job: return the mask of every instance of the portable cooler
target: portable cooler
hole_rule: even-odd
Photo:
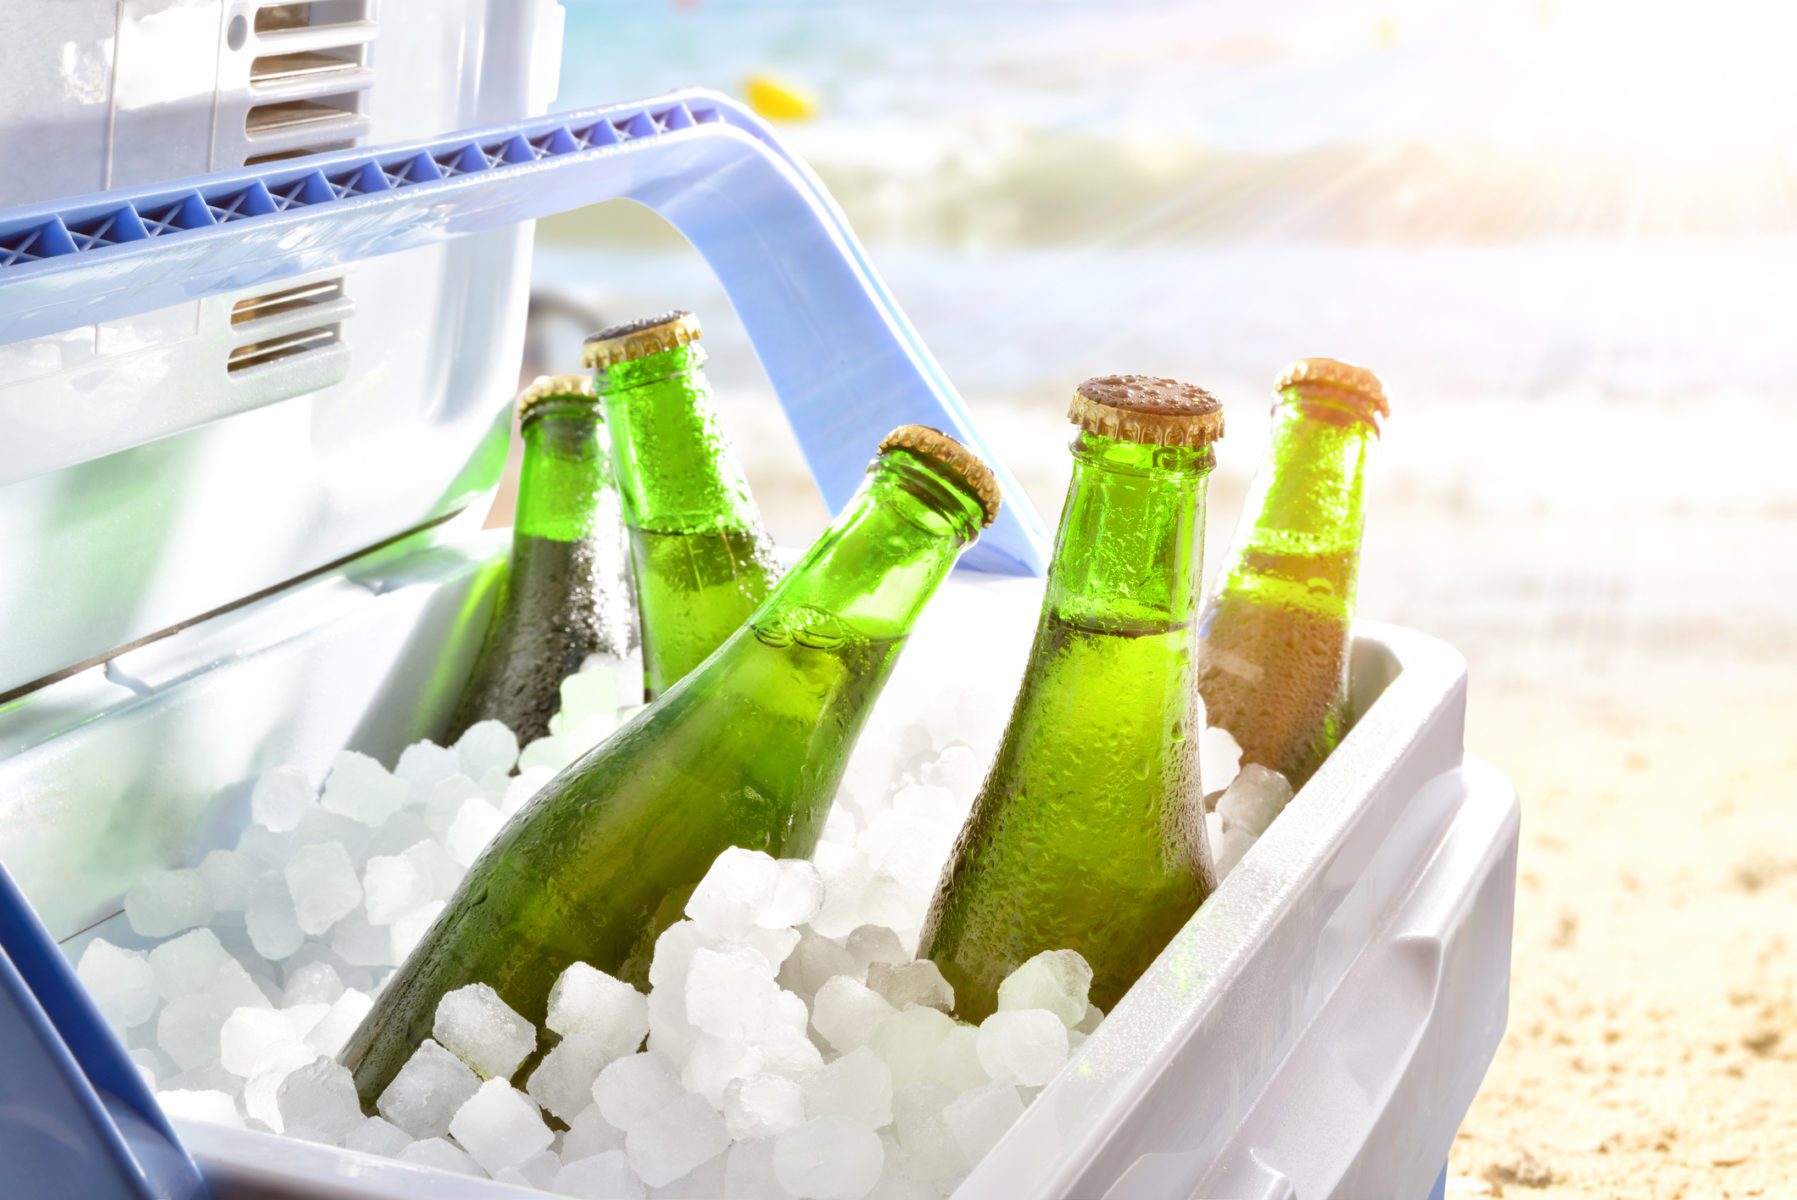
[[[188,863],[237,837],[256,773],[292,761],[317,776],[345,745],[387,760],[445,716],[482,632],[504,544],[476,526],[503,459],[535,217],[620,196],[667,216],[706,257],[738,309],[831,507],[847,499],[880,432],[907,420],[943,426],[999,464],[814,177],[733,101],[704,92],[495,124],[542,108],[560,36],[554,3],[400,5],[84,2],[35,6],[15,44],[76,49],[19,63],[3,85],[15,103],[0,146],[45,164],[1,181],[0,280],[0,724],[0,863],[0,1001],[0,1195],[489,1198],[528,1192],[300,1141],[182,1121],[172,1131],[58,950],[122,925],[121,897],[141,871]],[[1465,662],[1447,646],[1403,629],[1361,624],[1352,660],[1358,719],[1345,742],[959,1192],[962,1197],[1421,1197],[1429,1192],[1504,1027],[1519,809],[1504,778],[1463,751]],[[1040,588],[1047,541],[1040,522],[1001,467],[1007,511],[932,605],[899,671],[949,670],[932,629],[961,618],[1033,624]],[[177,56],[200,39],[213,70],[160,97],[148,55]],[[109,83],[81,82],[82,50],[116,36]],[[201,173],[179,184],[153,181],[172,166]]]

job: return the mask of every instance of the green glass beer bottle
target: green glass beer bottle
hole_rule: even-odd
[[[560,685],[592,653],[614,658],[621,696],[640,687],[637,621],[618,496],[610,468],[610,450],[591,381],[579,375],[539,377],[517,400],[524,449],[509,564],[482,647],[453,714],[446,741],[452,744],[471,724],[491,718],[505,722],[524,744],[543,736],[560,704]]]
[[[372,1103],[430,1029],[440,996],[473,982],[489,984],[514,1010],[541,1025],[555,978],[577,959],[644,987],[654,946],[719,853],[734,845],[794,858],[812,852],[857,736],[920,610],[961,553],[996,516],[999,496],[990,470],[960,444],[935,430],[906,425],[887,436],[857,495],[748,621],[703,665],[545,786],[498,834],[352,1038],[344,1054],[364,1101]]]
[[[703,661],[735,631],[771,590],[780,573],[739,463],[722,432],[703,365],[699,323],[690,313],[678,311],[601,330],[585,340],[584,362],[596,371],[631,543],[642,631],[646,695],[653,700]]]
[[[1195,624],[1199,599],[1206,481],[1223,421],[1219,404],[1201,389],[1166,379],[1113,375],[1084,382],[1071,401],[1073,474],[1058,530],[1038,630],[1006,732],[934,895],[918,954],[933,960],[954,988],[957,1016],[978,1022],[995,1009],[998,984],[1012,971],[1042,950],[1077,949],[1093,967],[1092,1001],[1107,1011],[1216,886],[1204,829],[1197,758]]]
[[[1364,510],[1364,483],[1370,450],[1389,407],[1380,382],[1370,371],[1330,359],[1312,358],[1289,365],[1276,382],[1271,447],[1251,487],[1233,543],[1200,619],[1200,686],[1210,724],[1226,729],[1242,748],[1242,759],[1283,773],[1295,789],[1303,785],[1344,734],[1348,708],[1348,656]]]

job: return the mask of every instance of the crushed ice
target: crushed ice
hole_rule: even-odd
[[[583,963],[568,968],[551,993],[545,1030],[537,1030],[482,984],[443,997],[433,1031],[365,1116],[337,1055],[396,966],[423,935],[489,837],[559,769],[620,722],[605,671],[571,676],[549,736],[524,747],[497,721],[474,725],[454,747],[413,744],[390,771],[354,751],[338,755],[321,791],[294,766],[267,771],[251,791],[249,825],[233,849],[212,851],[194,868],[148,874],[125,897],[125,917],[140,941],[165,938],[146,952],[94,938],[79,955],[78,974],[171,1115],[275,1132],[572,1197],[929,1197],[949,1194],[1102,1019],[1086,998],[1092,972],[1074,951],[1046,952],[1023,966],[1000,989],[1000,1009],[976,1029],[951,1019],[953,991],[931,963],[911,960],[929,897],[1001,730],[1009,696],[969,689],[947,703],[901,675],[868,725],[812,862],[789,861],[737,848],[722,854],[656,947],[648,996]],[[1219,802],[1207,818],[1222,870],[1235,862],[1292,794],[1282,778],[1252,766],[1238,774],[1234,740],[1212,729],[1200,740],[1205,782]],[[546,1050],[517,1088],[507,1080],[538,1049]]]

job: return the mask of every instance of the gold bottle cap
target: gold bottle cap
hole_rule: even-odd
[[[983,512],[982,528],[991,526],[1000,509],[1000,494],[993,472],[982,460],[958,440],[932,427],[912,424],[897,427],[883,438],[877,450],[882,454],[893,448],[903,448],[929,459],[957,477],[979,499]]]
[[[588,336],[583,343],[583,364],[590,368],[603,371],[619,364],[677,348],[699,340],[702,332],[698,319],[686,310],[673,310],[662,314],[608,327]]]
[[[1069,419],[1084,430],[1107,437],[1149,445],[1203,446],[1222,438],[1225,429],[1221,404],[1202,388],[1174,380],[1140,375],[1114,375],[1088,379],[1078,386],[1069,408]]]
[[[536,405],[551,399],[567,399],[596,403],[596,393],[591,378],[583,375],[564,374],[539,376],[518,395],[515,403],[517,412],[520,418]]]
[[[1274,388],[1277,395],[1297,386],[1307,391],[1317,389],[1341,399],[1361,411],[1376,428],[1382,418],[1389,416],[1389,404],[1380,380],[1370,370],[1345,362],[1328,358],[1306,358],[1291,363],[1278,376]]]

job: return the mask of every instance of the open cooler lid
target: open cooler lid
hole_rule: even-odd
[[[11,344],[283,280],[312,278],[361,260],[468,238],[477,249],[415,287],[441,378],[364,380],[384,393],[380,412],[340,404],[326,412],[304,397],[278,403],[223,386],[170,406],[0,403],[0,540],[10,560],[0,576],[0,696],[455,512],[494,483],[504,454],[510,363],[485,350],[515,346],[524,311],[522,291],[497,308],[478,292],[484,273],[519,252],[532,219],[611,198],[631,198],[662,214],[705,256],[738,311],[790,419],[827,504],[838,508],[855,489],[878,436],[905,421],[939,426],[971,445],[995,467],[1006,502],[1000,518],[962,562],[974,570],[1040,574],[1048,549],[1045,527],[883,285],[822,185],[745,109],[717,94],[690,90],[642,102],[566,113],[409,143],[311,156],[193,179],[0,212],[0,338]],[[282,510],[278,498],[298,488],[316,497],[304,512]],[[328,433],[332,454],[311,453]]]

